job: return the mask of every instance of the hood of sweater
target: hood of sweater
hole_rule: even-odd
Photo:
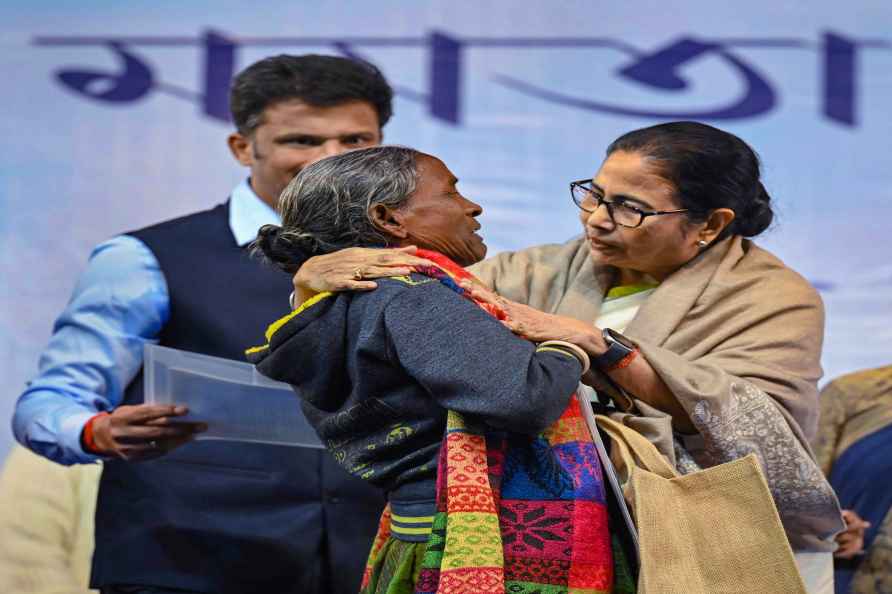
[[[255,364],[258,371],[271,379],[291,384],[305,401],[320,409],[336,410],[350,394],[351,386],[346,367],[347,363],[345,349],[349,304],[353,295],[349,293],[336,294],[325,292],[317,295],[306,302],[293,312],[271,324],[266,332],[267,344],[246,350],[248,360]]]

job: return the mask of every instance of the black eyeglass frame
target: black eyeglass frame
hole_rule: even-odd
[[[593,213],[602,205],[606,206],[609,218],[614,224],[628,228],[639,228],[647,217],[687,212],[691,209],[680,209],[656,211],[649,211],[627,204],[620,204],[625,208],[629,209],[639,215],[639,220],[637,224],[633,225],[629,225],[617,222],[614,217],[613,207],[616,205],[613,202],[607,201],[601,196],[596,195],[593,191],[591,179],[583,179],[570,182],[569,186],[571,197],[575,205],[584,212]],[[582,206],[578,200],[574,190],[577,187],[587,192],[596,198],[597,204],[594,209],[590,210]]]

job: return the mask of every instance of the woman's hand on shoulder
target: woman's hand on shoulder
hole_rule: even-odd
[[[432,266],[429,260],[415,256],[416,246],[407,246],[402,248],[390,249],[368,248],[348,248],[329,254],[312,257],[305,262],[292,279],[295,290],[294,304],[299,305],[316,294],[327,291],[335,292],[346,291],[366,291],[375,289],[377,285],[372,279],[411,274],[413,266]]]
[[[503,324],[516,334],[533,342],[542,342],[548,340],[562,340],[578,345],[590,355],[598,356],[607,350],[599,330],[592,324],[568,317],[546,313],[526,305],[509,300],[480,285],[466,281],[461,285],[476,298],[501,308],[507,314]]]

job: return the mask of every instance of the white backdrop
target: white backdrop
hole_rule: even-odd
[[[386,142],[411,145],[440,156],[462,180],[462,189],[486,208],[482,221],[491,252],[566,239],[579,232],[566,182],[594,174],[608,142],[627,130],[671,119],[699,119],[732,131],[753,145],[763,158],[767,188],[777,203],[777,223],[760,241],[821,288],[828,312],[824,365],[828,376],[892,361],[892,3],[755,0],[745,3],[688,2],[420,1],[243,3],[213,1],[178,2],[6,1],[0,7],[0,71],[5,81],[0,121],[0,333],[0,419],[8,419],[92,246],[113,234],[219,203],[244,174],[226,149],[225,90],[230,73],[268,54],[311,52],[360,55],[378,64],[398,90],[394,119],[385,130]],[[11,432],[0,429],[0,456],[11,446]]]

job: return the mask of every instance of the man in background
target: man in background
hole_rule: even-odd
[[[108,594],[127,592],[356,592],[384,500],[365,482],[350,477],[322,451],[258,444],[192,440],[204,427],[175,420],[188,412],[182,407],[143,404],[142,388],[143,347],[147,342],[241,361],[245,347],[260,343],[264,327],[287,312],[291,279],[249,258],[244,249],[261,225],[279,222],[274,209],[281,189],[304,167],[324,157],[380,143],[383,127],[391,116],[392,91],[380,72],[368,63],[334,57],[282,55],[261,60],[241,72],[233,81],[230,105],[236,129],[227,139],[234,157],[250,170],[250,177],[234,188],[228,200],[214,208],[115,237],[95,248],[39,362],[39,373],[19,398],[12,424],[17,440],[34,452],[65,465],[104,461],[97,505],[91,585]]]
[[[820,418],[817,436],[813,446],[817,460],[838,495],[847,528],[835,538],[840,547],[835,552],[834,568],[835,590],[837,594],[882,594],[892,592],[892,491],[887,483],[892,467],[892,364],[883,367],[861,370],[838,377],[822,389],[820,397]]]

